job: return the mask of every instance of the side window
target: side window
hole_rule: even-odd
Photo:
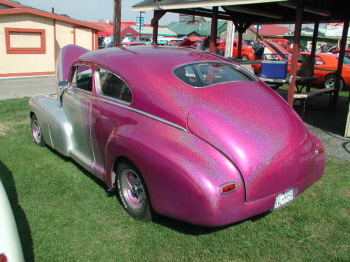
[[[317,56],[315,56],[315,65],[321,65],[325,64],[325,63],[321,57]]]
[[[104,69],[100,68],[98,71],[99,75],[99,79],[100,93],[105,96],[120,100],[129,103],[133,102],[132,101],[132,93],[130,87],[120,78],[114,74]]]
[[[304,58],[304,56],[303,55],[299,55],[298,58],[298,63],[302,63],[302,62]]]
[[[87,91],[92,92],[92,71],[90,67],[85,65],[78,65],[73,68],[73,73],[70,81],[73,86],[80,89]]]

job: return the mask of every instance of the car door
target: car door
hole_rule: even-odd
[[[70,125],[71,131],[72,147],[70,151],[71,157],[88,170],[91,171],[94,161],[94,156],[91,143],[91,107],[93,96],[93,71],[91,65],[87,64],[75,64],[72,68],[68,89],[63,93],[62,105]]]
[[[91,139],[95,157],[95,161],[92,172],[101,179],[104,174],[106,158],[108,157],[106,154],[106,148],[113,133],[121,127],[127,125],[133,125],[135,124],[133,120],[130,116],[130,112],[129,107],[132,103],[133,95],[130,87],[126,82],[126,81],[119,76],[103,68],[96,68],[95,72],[96,82],[96,98],[93,102],[92,111],[92,120]]]

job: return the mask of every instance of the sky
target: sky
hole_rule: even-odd
[[[72,18],[84,21],[92,21],[97,22],[101,19],[113,20],[114,4],[114,0],[17,0],[22,4],[36,8],[44,11],[51,12],[53,7],[55,9],[55,13],[60,14],[66,14]],[[136,21],[136,17],[141,13],[132,11],[132,6],[143,1],[141,0],[121,0],[122,4],[122,21]],[[179,22],[179,14],[167,13],[159,22],[160,25],[166,25],[171,22]],[[153,15],[153,11],[147,11],[146,13],[141,15],[145,18],[145,24],[150,24]]]

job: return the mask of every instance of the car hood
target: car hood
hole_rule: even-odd
[[[305,177],[305,172],[309,172],[313,168],[315,151],[309,132],[299,117],[294,111],[279,95],[260,82],[249,82],[222,84],[207,88],[205,98],[190,110],[188,117],[188,127],[191,132],[216,148],[229,158],[239,169],[245,184],[247,201],[253,201],[277,193],[294,186]]]

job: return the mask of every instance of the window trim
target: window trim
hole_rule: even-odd
[[[194,65],[203,64],[203,63],[214,64],[220,64],[228,66],[233,68],[242,74],[247,76],[248,77],[252,79],[246,81],[249,82],[257,82],[260,80],[256,76],[242,68],[238,65],[233,63],[230,63],[222,61],[198,61],[200,62],[196,62],[185,64],[180,65],[173,69],[172,73],[175,78],[184,83],[188,85],[193,88],[198,89],[208,88],[209,87],[224,83],[234,83],[238,81],[231,81],[219,83],[213,83],[208,85],[202,86],[196,86],[190,85],[185,82],[182,80],[174,73],[176,69],[183,67]]]
[[[45,29],[40,29],[20,28],[5,28],[6,53],[9,54],[46,54],[46,33]],[[24,47],[19,48],[15,47],[11,47],[11,33],[38,33],[40,34],[41,42],[41,46],[37,48],[30,47],[26,48]]]
[[[134,99],[134,95],[131,87],[125,79],[119,75],[105,68],[101,67],[96,67],[95,73],[95,77],[97,86],[97,90],[99,95],[104,98],[112,99],[112,100],[124,103],[128,105],[132,104],[132,103]],[[121,99],[103,94],[100,79],[100,75],[99,71],[100,69],[104,70],[114,75],[120,79],[126,84],[129,89],[131,93],[131,101],[129,102],[126,101]]]
[[[68,80],[68,81],[70,88],[71,88],[80,92],[85,92],[91,94],[93,93],[94,87],[94,71],[92,66],[88,64],[80,63],[76,63],[78,64],[73,64],[71,68],[70,76]],[[77,87],[77,83],[73,83],[73,78],[76,82],[76,78],[78,73],[76,68],[80,67],[81,66],[89,67],[91,71],[92,90],[91,91]],[[76,69],[73,69],[74,68]]]

